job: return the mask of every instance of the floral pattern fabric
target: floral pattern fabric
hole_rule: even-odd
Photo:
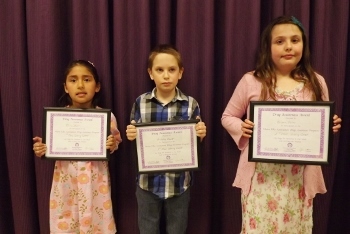
[[[252,180],[251,189],[250,193],[246,196],[242,194],[241,198],[242,200],[242,233],[286,234],[305,234],[312,233],[313,220],[312,219],[312,199],[305,201],[305,195],[303,185],[303,174],[305,166],[288,164],[257,163],[255,173]]]
[[[241,198],[242,208],[242,233],[256,234],[311,234],[313,225],[312,213],[313,209],[312,203],[313,199],[306,199],[304,187],[304,172],[305,166],[301,165],[266,163],[256,163],[255,172],[252,179],[251,190],[247,196],[242,194]],[[276,98],[280,101],[297,101],[296,97],[301,92],[304,87],[304,83],[300,82],[295,89],[287,92],[282,90],[276,89]]]
[[[107,161],[56,161],[54,171],[52,186],[50,196],[50,229],[51,233],[60,234],[66,233],[77,234],[116,234],[116,227],[113,215],[110,186],[110,179]],[[117,124],[114,116],[112,114],[111,131],[117,142],[117,147],[121,140],[120,134],[117,128]]]

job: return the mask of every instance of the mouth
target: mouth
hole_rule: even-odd
[[[282,56],[282,57],[286,59],[290,59],[294,57],[294,55],[289,54]]]
[[[88,93],[84,92],[78,92],[80,93],[76,93],[76,96],[81,97],[83,97]]]

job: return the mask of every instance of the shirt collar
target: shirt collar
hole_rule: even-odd
[[[172,102],[174,102],[178,100],[180,101],[184,101],[184,100],[188,101],[188,98],[179,88],[175,87],[176,91],[176,95],[175,96],[172,100]],[[148,99],[154,99],[152,98],[156,99],[156,94],[155,96],[156,90],[156,88],[154,88],[151,93],[146,94],[145,98]]]

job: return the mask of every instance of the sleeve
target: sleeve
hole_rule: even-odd
[[[306,200],[314,198],[317,193],[325,194],[327,191],[324,180],[322,171],[321,166],[311,165],[306,165],[304,171],[304,175],[303,179],[304,185],[305,190]],[[325,80],[321,75],[317,74],[316,74],[322,89],[322,100],[327,101],[329,101],[329,97],[328,88],[326,84]]]
[[[192,104],[192,108],[191,106],[192,112],[191,120],[192,118],[193,120],[197,118],[198,115],[201,119],[200,112],[200,110],[198,102],[194,99],[193,98]],[[190,98],[192,98],[191,96]]]
[[[118,129],[117,121],[116,118],[112,112],[111,115],[111,122],[110,129],[111,133],[114,137],[116,141],[116,147],[113,151],[117,150],[119,145],[122,141],[121,135],[119,130]]]
[[[329,94],[327,85],[324,78],[321,75],[317,74],[316,75],[317,77],[322,89],[322,100],[325,101],[329,101]]]
[[[241,126],[242,122],[243,122],[241,118],[246,114],[249,104],[249,96],[248,94],[249,90],[249,86],[248,81],[244,76],[239,82],[236,87],[223,113],[221,120],[222,126],[226,129],[237,145],[240,150],[244,149],[248,145],[249,139],[242,136]]]
[[[139,101],[140,101],[140,97],[134,102],[130,115],[130,121],[135,120],[136,123],[140,123],[142,122],[141,117]]]

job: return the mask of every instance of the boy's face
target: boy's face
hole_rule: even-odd
[[[154,80],[157,89],[157,93],[173,95],[178,82],[182,77],[183,69],[184,68],[180,69],[178,63],[176,59],[173,55],[164,53],[159,53],[161,54],[156,55],[153,61],[152,69],[147,69],[151,79]]]
[[[294,69],[297,65],[301,59],[303,51],[302,33],[299,28],[295,25],[291,24],[281,24],[276,26],[272,29],[271,36],[271,52],[272,60],[275,66],[275,69],[283,73],[287,73]]]

